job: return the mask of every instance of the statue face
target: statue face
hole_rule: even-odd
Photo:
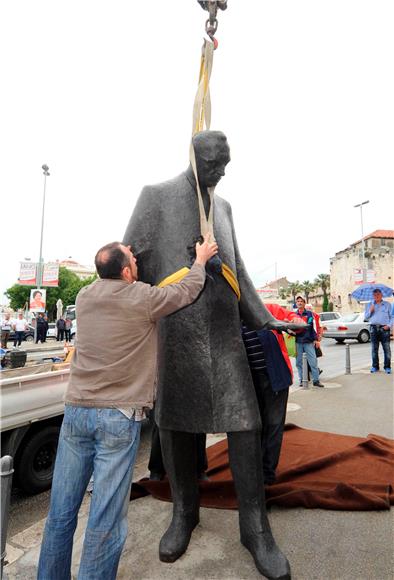
[[[212,187],[216,185],[225,174],[225,168],[230,160],[230,150],[226,140],[208,139],[203,145],[196,150],[196,159],[198,178],[201,187]]]

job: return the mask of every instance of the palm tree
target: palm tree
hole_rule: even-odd
[[[289,283],[288,290],[288,292],[292,295],[293,299],[293,303],[295,303],[296,297],[302,290],[302,286],[301,282],[297,280],[297,281],[293,283]]]
[[[322,273],[317,276],[315,280],[315,284],[321,288],[323,293],[323,311],[327,311],[329,302],[328,295],[329,295],[328,291],[330,288],[330,276],[331,275]]]
[[[284,300],[289,296],[289,289],[281,286],[279,289],[279,297]]]
[[[309,300],[309,296],[315,289],[315,283],[313,283],[308,280],[307,280],[302,283],[302,291],[304,292],[306,301],[308,304]]]

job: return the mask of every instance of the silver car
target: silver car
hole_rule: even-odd
[[[341,316],[338,320],[326,322],[323,325],[323,337],[335,339],[338,343],[342,343],[347,339],[356,339],[361,343],[367,343],[370,339],[370,326],[369,322],[364,322],[364,313],[352,313]]]

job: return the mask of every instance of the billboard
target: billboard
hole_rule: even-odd
[[[46,304],[46,289],[39,289],[35,288],[30,291],[30,295],[29,308],[31,312],[45,312]]]
[[[31,285],[35,286],[37,283],[37,264],[29,261],[27,262],[20,262],[20,272],[18,280],[18,285]]]
[[[42,282],[43,287],[44,286],[57,287],[59,283],[59,263],[44,263]]]

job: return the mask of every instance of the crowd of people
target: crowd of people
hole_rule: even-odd
[[[23,312],[19,312],[16,318],[12,318],[10,313],[5,313],[0,323],[1,333],[1,349],[7,349],[11,333],[14,348],[20,347],[25,337],[25,333],[33,328],[29,324]],[[70,342],[72,331],[72,320],[68,317],[61,316],[56,322],[56,337],[57,341],[63,341]],[[49,326],[48,317],[45,313],[41,312],[36,316],[34,324],[37,326],[35,343],[46,343]]]

